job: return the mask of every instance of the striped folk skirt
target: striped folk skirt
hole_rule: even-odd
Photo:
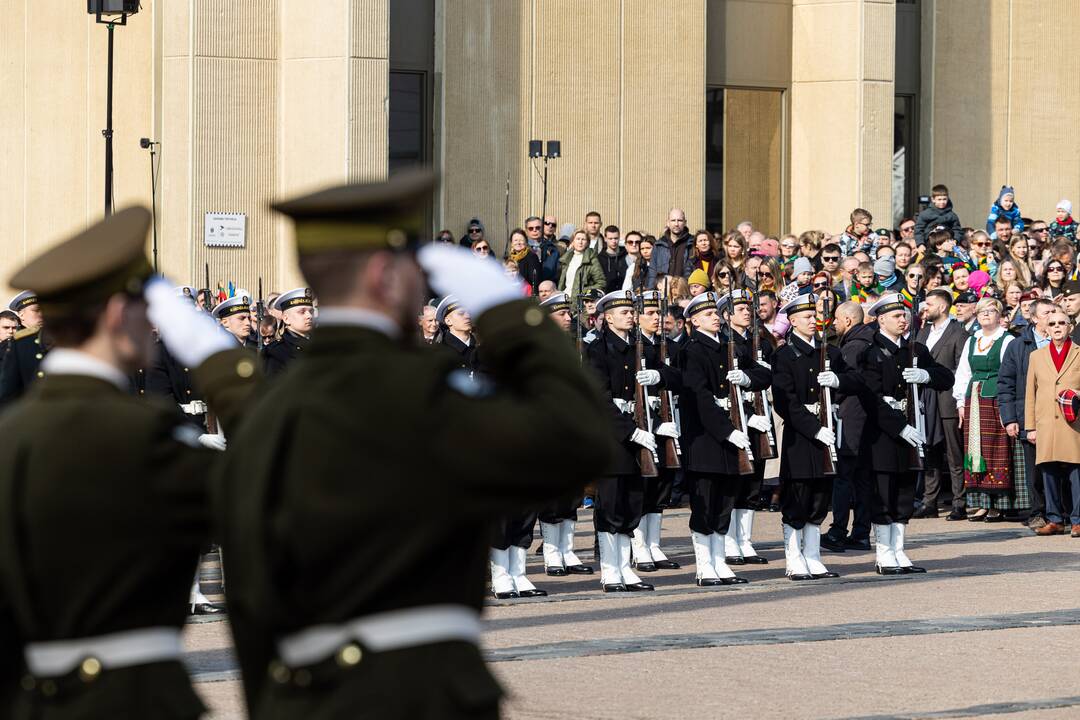
[[[1009,438],[1000,422],[996,398],[978,397],[976,386],[969,399],[965,422],[967,428],[964,461],[964,474],[967,502],[968,507],[1007,510],[1030,508],[1030,497],[1026,486],[1023,454],[1017,439]]]

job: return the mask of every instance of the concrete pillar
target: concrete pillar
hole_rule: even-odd
[[[793,0],[791,131],[791,229],[796,232],[814,228],[840,230],[847,226],[850,211],[858,206],[869,210],[875,219],[875,226],[889,226],[891,215],[891,175],[893,144],[895,0],[841,0],[825,3],[815,0]]]

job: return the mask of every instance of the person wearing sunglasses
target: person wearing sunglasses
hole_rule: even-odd
[[[1063,262],[1057,259],[1053,259],[1046,263],[1043,275],[1038,285],[1042,289],[1044,297],[1055,298],[1062,293],[1066,279],[1067,268]]]
[[[842,257],[839,244],[833,243],[828,243],[823,246],[819,255],[821,269],[829,274],[831,280],[831,284],[842,288],[844,281],[841,269],[841,265]]]
[[[1047,322],[1050,343],[1032,353],[1029,362],[1024,416],[1028,439],[1035,444],[1036,464],[1041,471],[1046,501],[1047,524],[1035,532],[1040,536],[1063,534],[1065,524],[1072,524],[1072,538],[1080,538],[1080,426],[1076,414],[1078,403],[1076,397],[1080,387],[1080,350],[1069,337],[1071,323],[1065,311],[1055,307],[1048,315]],[[1071,490],[1071,504],[1065,507],[1062,486],[1067,484]]]
[[[470,248],[478,240],[484,239],[485,228],[482,222],[478,217],[473,217],[468,222],[465,233],[459,241],[463,247]]]
[[[538,258],[540,262],[539,277],[538,282],[549,280],[554,282],[558,280],[559,261],[560,253],[554,236],[555,228],[553,224],[549,225],[536,216],[532,216],[526,219],[524,228],[527,236],[529,248]]]
[[[996,275],[997,269],[997,262],[993,255],[993,240],[983,230],[977,230],[971,235],[969,250],[969,256],[971,263],[975,270],[982,270],[988,272],[991,276]],[[1007,232],[1004,237],[1010,237]]]

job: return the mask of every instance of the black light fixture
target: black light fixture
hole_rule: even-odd
[[[108,31],[107,90],[106,126],[102,132],[105,142],[105,217],[111,215],[113,208],[113,134],[112,117],[113,95],[114,39],[114,30],[117,25],[125,26],[129,15],[136,14],[140,8],[140,0],[87,0],[87,12],[95,17],[97,23],[104,24]]]
[[[546,148],[544,148],[545,142],[538,140],[529,140],[528,149],[530,159],[544,158],[544,169],[542,177],[543,189],[543,197],[541,218],[546,215],[546,209],[548,185],[548,164],[549,160],[556,159],[561,157],[561,142],[558,140],[550,140],[546,141]]]

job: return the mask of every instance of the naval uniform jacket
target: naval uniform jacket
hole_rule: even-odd
[[[781,449],[780,479],[811,480],[825,477],[824,465],[827,446],[816,439],[815,435],[822,427],[818,414],[805,407],[822,401],[822,389],[816,380],[820,370],[820,346],[810,345],[792,331],[785,345],[778,349],[773,359],[773,397],[777,414],[785,421]],[[839,377],[839,387],[831,390],[831,399],[834,409],[839,406],[838,394],[854,395],[860,392],[863,385],[855,370],[847,365],[840,349],[828,344],[826,350],[831,370]],[[838,430],[834,423],[834,432]]]
[[[187,619],[189,590],[201,548],[211,539],[208,484],[212,466],[225,456],[198,445],[198,431],[177,418],[170,403],[142,400],[108,381],[86,375],[56,373],[35,383],[23,400],[0,417],[0,557],[0,625],[9,611],[11,626],[0,628],[0,653],[8,664],[21,661],[22,646],[28,643],[79,639],[150,627],[183,628]],[[76,678],[54,698],[24,691],[18,701],[35,718],[140,718],[180,720],[199,717],[203,708],[179,660],[105,670],[92,682]],[[216,354],[199,367],[196,375],[228,427],[233,427],[258,375],[254,363],[235,350]],[[0,706],[0,718],[24,717]]]
[[[6,406],[23,395],[34,381],[41,377],[39,368],[41,361],[53,346],[47,334],[39,328],[35,330],[27,329],[18,332],[15,336],[4,343],[3,359],[0,363],[0,407]]]
[[[686,469],[693,472],[738,475],[738,449],[726,440],[734,429],[729,416],[729,411],[718,406],[713,398],[734,398],[733,389],[726,379],[728,369],[728,339],[723,335],[719,335],[719,342],[696,330],[691,335],[682,355],[683,391],[680,396],[681,446],[684,455]],[[770,380],[769,371],[753,361],[748,344],[743,346],[735,344],[735,355],[739,366],[751,379],[750,391],[759,391],[767,388]]]
[[[630,343],[623,340],[605,325],[597,340],[586,345],[589,364],[594,370],[607,404],[606,410],[613,446],[611,452],[611,461],[604,474],[610,476],[640,474],[638,455],[641,447],[629,439],[637,428],[633,413],[625,413],[615,406],[614,399],[633,403],[635,398],[636,382],[636,334],[630,333]]]
[[[213,485],[229,586],[229,614],[251,718],[257,720],[287,711],[306,720],[364,715],[382,718],[454,718],[495,711],[500,693],[476,646],[455,641],[383,652],[333,677],[333,681],[309,690],[271,680],[266,669],[277,656],[275,639],[306,628],[396,610],[446,604],[483,608],[493,520],[581,491],[583,479],[598,475],[607,461],[608,433],[601,396],[562,331],[532,301],[520,300],[494,307],[476,318],[477,331],[484,337],[488,381],[471,391],[450,377],[462,374],[452,356],[363,327],[326,324],[316,328],[304,356],[265,389],[237,431],[229,434],[229,451]],[[549,453],[549,435],[535,431],[555,417],[571,443]],[[407,529],[394,514],[404,491],[410,496]],[[440,562],[435,548],[454,547],[453,557]],[[480,437],[485,439],[484,453],[470,452]]]
[[[771,368],[775,350],[774,341],[770,333],[763,327],[759,327],[759,347],[762,357],[760,364],[756,359],[754,352],[752,338],[752,329],[744,335],[729,327],[729,334],[735,339],[736,345],[740,352],[739,358],[748,353],[755,366],[760,367],[769,373],[769,385],[772,383]],[[744,402],[744,414],[747,418],[756,413],[754,405],[754,391],[743,392]],[[764,433],[748,427],[746,431],[751,440],[752,448],[757,448],[760,436]],[[770,417],[766,419],[771,423],[774,419]],[[760,392],[767,392],[767,388],[759,391]],[[755,454],[755,460],[762,460],[762,458],[757,458]]]
[[[263,350],[263,362],[265,374],[269,377],[277,375],[284,371],[290,363],[306,350],[310,342],[309,338],[305,337],[290,330],[286,329],[280,339],[265,346]]]
[[[871,405],[867,408],[867,422],[862,439],[868,451],[872,470],[878,473],[906,473],[912,471],[911,461],[914,448],[901,437],[901,431],[909,424],[906,412],[893,408],[883,399],[887,396],[899,401],[910,401],[912,386],[903,379],[902,372],[912,364],[912,347],[917,356],[919,368],[927,371],[930,377],[929,383],[920,387],[940,391],[951,389],[954,377],[952,371],[936,362],[923,344],[901,339],[899,347],[879,331],[875,335],[872,343],[860,356],[860,370],[868,391],[864,396]]]
[[[442,334],[442,344],[447,348],[452,350],[457,360],[459,368],[471,372],[475,372],[479,370],[478,361],[477,340],[475,335],[470,336],[470,341],[467,345],[451,332],[448,330]]]

